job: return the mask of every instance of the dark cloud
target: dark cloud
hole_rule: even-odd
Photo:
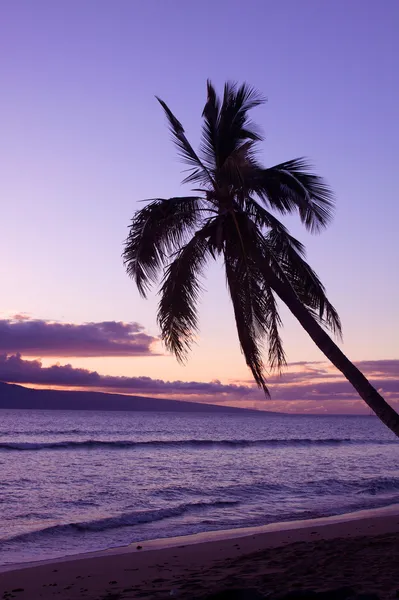
[[[80,357],[119,356],[142,356],[153,355],[151,348],[156,339],[145,333],[142,326],[135,322],[129,323],[111,321],[105,322],[77,324],[69,323],[63,323],[31,319],[23,315],[15,315],[13,319],[0,319],[0,352],[9,353],[21,353],[26,356]]]
[[[263,394],[252,382],[236,384],[224,384],[219,381],[205,382],[166,381],[143,376],[131,377],[102,375],[97,372],[73,367],[69,365],[44,367],[39,360],[23,360],[20,354],[0,356],[0,380],[4,382],[73,388],[93,389],[114,392],[167,397],[188,398],[195,401],[236,403],[245,402],[256,402],[265,408],[272,407],[274,402],[282,409],[283,403],[317,407],[330,405],[334,403],[348,406],[353,402],[358,410],[359,396],[348,382],[334,374],[334,379],[321,380],[324,369],[317,370],[317,377],[307,377],[308,372],[307,368],[299,372],[287,373],[288,381],[284,376],[277,381],[271,382],[270,388],[272,400],[268,401]],[[399,378],[388,377],[372,378],[371,382],[391,402],[399,401]],[[387,372],[391,372],[391,365],[387,365]],[[376,368],[381,369],[381,360]],[[362,401],[359,406],[364,407]]]
[[[9,356],[5,355],[0,356],[0,381],[16,383],[56,386],[103,389],[105,391],[117,391],[125,393],[164,395],[187,395],[206,396],[213,395],[230,394],[236,397],[243,397],[249,395],[254,389],[248,386],[225,385],[218,381],[208,382],[193,382],[176,381],[170,382],[143,376],[139,377],[107,376],[85,369],[75,368],[70,365],[44,367],[39,360],[23,360],[18,354]]]

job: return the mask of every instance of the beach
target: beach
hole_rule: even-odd
[[[358,592],[376,592],[381,599],[394,598],[399,585],[396,573],[399,569],[399,480],[397,471],[399,445],[377,420],[359,417],[272,417],[161,414],[57,413],[57,422],[47,410],[22,415],[17,411],[4,411],[0,428],[2,448],[2,512],[0,542],[0,598],[77,600],[82,597],[91,600],[127,598],[201,598],[228,587],[255,588],[275,599],[291,590],[311,588],[317,590],[351,586]]]
[[[3,567],[0,577],[0,594],[2,598],[13,597],[24,600],[57,598],[63,600],[113,598],[200,598],[228,588],[255,588],[274,597],[299,589],[312,589],[319,591],[350,585],[357,592],[377,593],[381,599],[395,598],[399,586],[399,505],[380,510],[366,511],[322,519],[270,525],[264,527],[145,542],[118,549],[27,565]]]
[[[1,163],[0,436],[0,600],[399,600],[399,377],[398,188],[394,165],[398,153],[399,55],[399,0],[322,0],[188,2],[183,0],[0,0],[2,98]]]
[[[0,428],[1,494],[0,566],[86,554],[155,539],[264,526],[268,524],[324,517],[399,504],[399,445],[396,438],[376,419],[365,417],[336,417],[241,415],[158,413],[102,413],[76,411],[46,411],[15,411],[1,411]]]

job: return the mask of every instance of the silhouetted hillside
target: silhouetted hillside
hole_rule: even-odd
[[[48,390],[27,388],[17,385],[0,382],[0,408],[15,409],[77,410],[112,411],[148,411],[205,412],[226,413],[249,412],[253,413],[259,411],[251,411],[244,409],[215,405],[137,396],[128,396],[96,392]]]

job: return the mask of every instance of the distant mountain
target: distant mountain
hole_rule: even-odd
[[[0,382],[0,409],[34,409],[57,410],[83,410],[106,411],[138,411],[199,412],[228,413],[260,413],[258,411],[215,405],[137,396],[129,396],[96,392],[68,391],[26,388],[18,385],[4,383]]]

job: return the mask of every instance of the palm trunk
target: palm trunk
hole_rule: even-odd
[[[338,370],[342,372],[347,379],[366,403],[374,412],[384,424],[388,427],[399,437],[399,415],[384,399],[371,384],[361,372],[344,354],[332,340],[325,331],[309,313],[291,288],[275,276],[270,274],[270,283],[272,288],[279,297],[287,306],[308,334],[318,347]]]

